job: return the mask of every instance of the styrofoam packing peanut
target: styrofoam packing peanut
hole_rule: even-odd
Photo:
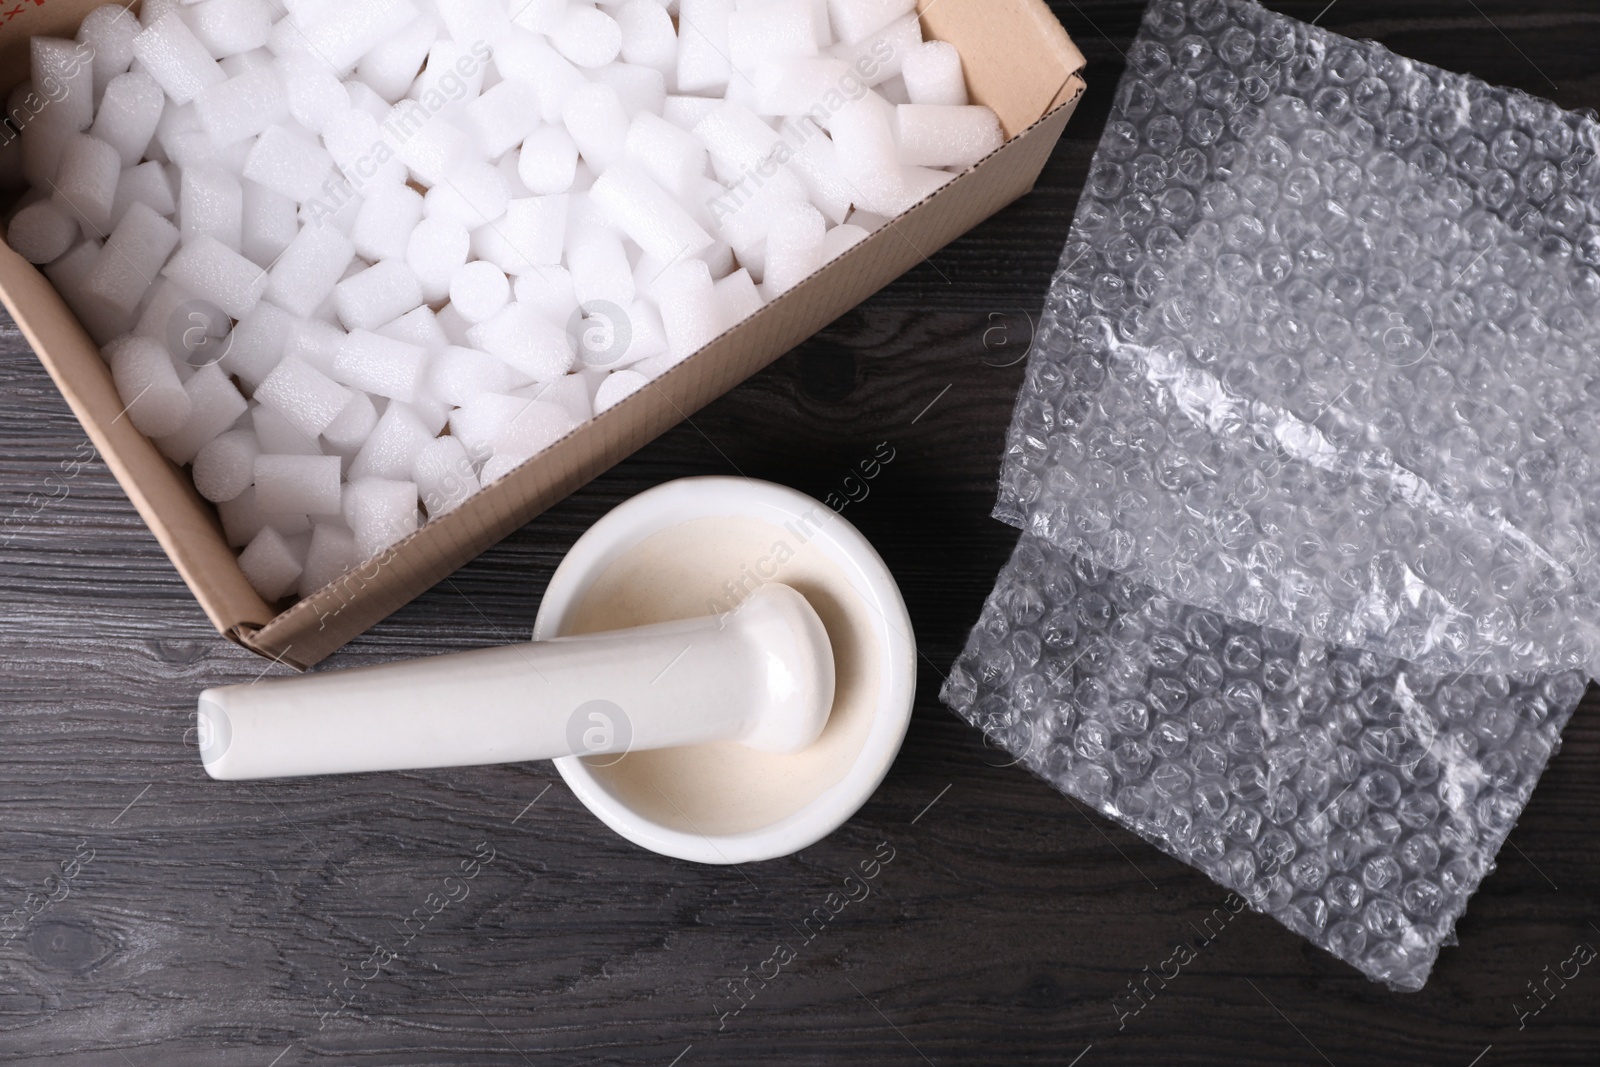
[[[192,472],[196,488],[204,498],[217,503],[233,500],[253,484],[255,477],[254,463],[261,450],[253,430],[239,429],[225,432],[203,447],[193,461]]]
[[[0,153],[0,184],[11,174],[37,188],[8,221],[9,242],[45,272],[103,350],[132,422],[177,463],[193,463],[197,489],[215,503],[248,578],[266,600],[315,592],[416,528],[420,511],[437,517],[627,397],[870,235],[1001,143],[1000,124],[986,108],[968,107],[960,56],[949,44],[925,42],[911,0],[605,0],[598,5],[557,0],[290,0],[281,19],[270,0],[146,0],[138,18],[110,3],[84,17],[77,38],[30,41],[30,83],[66,90]]]

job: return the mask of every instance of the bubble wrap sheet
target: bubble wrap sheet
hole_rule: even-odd
[[[999,580],[942,694],[947,703],[1035,773],[1205,873],[1296,932],[1394,989],[1418,990],[1526,802],[1586,684],[1579,672],[1529,678],[1442,673],[1365,650],[1339,648],[1190,606],[1025,533]]]
[[[1287,926],[1394,989],[1418,990],[1528,799],[1600,657],[1600,268],[1600,127],[1548,103],[1420,64],[1234,0],[1157,0],[1146,13],[1049,294],[1008,439],[996,516],[1026,530],[944,690],[945,701],[1036,773],[1229,887]]]
[[[1186,601],[1309,636],[1457,669],[1506,672],[1595,667],[1600,661],[1600,359],[1600,163],[1600,127],[1549,103],[1420,64],[1240,2],[1155,3],[1133,48],[1051,292],[1008,445],[997,515]]]

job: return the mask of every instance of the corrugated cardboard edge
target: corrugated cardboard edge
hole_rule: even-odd
[[[600,415],[450,513],[430,523],[376,559],[292,607],[262,629],[244,628],[242,643],[265,656],[300,666],[316,663],[586,483],[781,356],[921,261],[1031,189],[1084,91],[1083,79],[1074,73],[1063,88],[1064,102],[976,167],[771,304],[618,405]]]
[[[248,584],[221,532],[214,506],[200,498],[187,474],[167,460],[127,417],[109,370],[89,336],[45,276],[5,245],[0,243],[0,297],[85,430],[92,443],[218,629],[237,640],[239,624],[265,624],[275,613]]]

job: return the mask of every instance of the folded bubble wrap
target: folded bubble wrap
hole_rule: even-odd
[[[1395,989],[1418,990],[1526,802],[1586,684],[1580,672],[1528,677],[1443,673],[1366,650],[1340,648],[1191,606],[1025,533],[999,580],[943,691],[945,701],[1033,772],[1205,873],[1296,932]]]
[[[1600,659],[1600,361],[1594,357],[1600,336],[1600,126],[1546,102],[1422,65],[1240,2],[1160,2],[1149,10],[1095,159],[1053,287],[1008,443],[999,516],[1192,603],[1326,640],[1459,669],[1500,672],[1593,667]]]
[[[1042,777],[1203,871],[1307,938],[1395,989],[1418,990],[1531,793],[1600,656],[1600,242],[1600,126],[1543,101],[1424,65],[1235,0],[1158,0],[1146,12],[1047,301],[1008,439],[996,516],[1026,531],[945,686],[944,701]]]

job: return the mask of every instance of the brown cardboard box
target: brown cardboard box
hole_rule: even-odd
[[[171,463],[120,414],[124,407],[96,347],[41,272],[0,244],[0,296],[89,435],[220,633],[257,653],[302,668],[316,663],[558,501],[801,342],[923,259],[1031,189],[1083,91],[1083,57],[1042,0],[919,0],[926,38],[953,42],[962,55],[973,100],[996,110],[1009,141],[931,197],[681,364],[452,511],[332,585],[280,612],[260,598],[246,581],[222,533],[213,507],[195,492],[187,472]],[[0,93],[27,78],[30,35],[69,36],[100,0],[35,0],[0,25]]]

